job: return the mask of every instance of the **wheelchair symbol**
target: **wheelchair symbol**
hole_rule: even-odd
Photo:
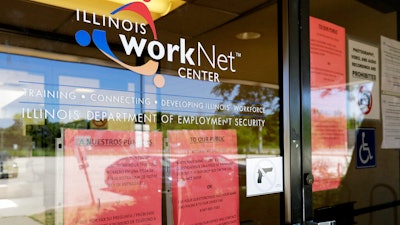
[[[362,132],[362,142],[358,150],[359,158],[362,164],[367,164],[369,161],[373,159],[373,154],[372,156],[371,151],[368,145],[369,144],[365,142],[365,132]]]

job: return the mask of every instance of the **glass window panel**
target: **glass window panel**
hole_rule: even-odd
[[[383,124],[387,116],[385,112],[384,99],[387,94],[384,90],[388,88],[383,82],[385,76],[383,52],[382,38],[397,40],[397,22],[395,9],[391,7],[390,1],[383,1],[376,5],[373,1],[326,1],[322,2],[310,1],[310,14],[312,18],[320,20],[327,24],[324,31],[329,31],[329,27],[339,27],[344,29],[345,34],[344,38],[346,45],[342,54],[345,58],[345,85],[339,90],[319,82],[319,92],[311,97],[312,105],[316,106],[322,102],[321,108],[326,107],[326,112],[319,111],[318,117],[326,120],[318,120],[325,136],[316,132],[312,134],[313,150],[312,148],[313,171],[324,185],[314,186],[313,203],[316,218],[322,218],[325,214],[332,219],[332,215],[339,215],[340,224],[346,224],[354,221],[359,224],[392,224],[397,222],[397,208],[385,207],[379,212],[372,209],[388,202],[389,205],[395,201],[399,187],[398,152],[391,149],[385,149],[385,135],[384,131],[388,124]],[[340,130],[345,131],[342,136],[346,137],[344,141],[340,141],[335,133],[339,129],[333,129],[329,124],[335,123],[339,116],[343,118],[344,126]],[[337,46],[332,46],[328,49],[326,42],[321,45],[321,41],[334,35],[329,34],[325,37],[316,38],[314,42],[319,42],[327,55],[331,54],[330,50],[337,50]],[[333,144],[346,143],[341,152],[325,142],[332,137]],[[330,151],[322,155],[315,146],[317,142]],[[332,75],[328,75],[334,81],[339,81]],[[342,99],[340,105],[334,100]],[[315,120],[313,126],[317,126]]]
[[[139,1],[126,5],[118,1],[99,1],[96,5],[74,1],[66,3],[40,0],[30,1],[6,1],[1,9],[0,62],[0,148],[1,155],[0,204],[0,223],[15,223],[21,218],[41,224],[187,224],[280,224],[280,193],[283,189],[279,128],[280,102],[278,76],[278,40],[277,3],[263,0],[250,2],[174,1],[162,5],[162,1]]]

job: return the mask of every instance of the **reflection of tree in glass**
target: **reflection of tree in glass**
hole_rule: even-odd
[[[6,128],[1,128],[0,131],[0,150],[8,152],[9,155],[14,156],[26,156],[26,151],[22,151],[30,148],[30,145],[32,141],[30,137],[23,135],[24,130],[23,129],[23,124],[22,120],[17,117],[19,116],[14,116],[14,123],[10,126]]]
[[[212,89],[211,93],[223,98],[223,103],[229,102],[236,105],[243,105],[254,106],[263,105],[264,109],[266,115],[273,114],[279,111],[279,102],[278,89],[276,89],[265,87],[259,87],[234,84],[221,83]]]
[[[260,118],[265,119],[265,126],[260,129],[259,127],[237,127],[238,137],[238,143],[240,150],[247,152],[253,148],[264,148],[271,149],[278,148],[279,144],[279,111],[280,107],[279,102],[279,96],[278,89],[263,87],[250,86],[235,84],[221,83],[214,87],[211,93],[222,98],[222,103],[229,104],[236,106],[262,107],[264,112],[263,113],[245,112],[241,112],[239,116],[247,117]],[[262,143],[263,147],[260,146],[260,142]]]
[[[0,129],[0,148],[10,153],[10,155],[17,156],[54,156],[56,147],[55,144],[55,139],[61,137],[61,128],[86,129],[88,126],[88,121],[83,120],[75,121],[66,124],[58,122],[51,122],[46,119],[44,121],[35,123],[34,122],[30,123],[25,122],[21,114],[14,114],[14,123],[9,127]]]

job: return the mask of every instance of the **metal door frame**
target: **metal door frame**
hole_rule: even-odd
[[[280,64],[281,104],[283,109],[281,113],[281,135],[282,139],[281,144],[282,153],[284,157],[284,184],[285,188],[281,198],[283,211],[281,216],[282,223],[289,224],[306,224],[312,221],[312,187],[313,177],[311,171],[311,122],[310,99],[310,81],[309,24],[309,0],[283,0],[278,2],[279,14],[279,26],[280,42],[279,47]]]

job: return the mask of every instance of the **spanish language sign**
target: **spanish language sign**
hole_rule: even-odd
[[[346,73],[345,28],[333,24],[316,18],[310,17],[310,52],[311,84],[311,107],[312,159],[313,173],[315,177],[315,181],[313,187],[313,191],[323,190],[337,188],[340,183],[340,179],[343,174],[337,168],[347,168],[347,164],[342,165],[342,158],[347,154],[347,114]]]
[[[105,225],[128,224],[152,224],[157,225],[161,224],[162,206],[161,196],[162,182],[162,163],[161,159],[162,141],[162,134],[158,132],[134,132],[90,130],[78,130],[66,129],[64,135],[64,225]]]
[[[169,131],[168,135],[170,148],[171,160],[174,159],[170,167],[172,182],[172,197],[174,224],[194,224],[198,225],[207,224],[239,224],[239,187],[238,166],[235,160],[237,156],[237,143],[235,130],[183,130],[179,131]]]
[[[379,52],[378,48],[364,43],[349,39],[348,42],[349,85],[350,83],[349,91],[350,99],[349,116],[357,120],[368,119],[380,119],[380,104],[379,97],[380,93],[379,72]]]

